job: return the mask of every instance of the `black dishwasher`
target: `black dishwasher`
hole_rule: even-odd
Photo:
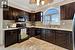
[[[7,47],[18,42],[18,36],[20,33],[19,29],[16,29],[12,30],[6,30],[5,33],[5,39],[4,37],[5,41],[4,44],[5,42],[5,47]]]

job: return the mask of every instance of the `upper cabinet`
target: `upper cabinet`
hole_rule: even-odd
[[[41,13],[43,12],[39,12],[35,14],[35,21],[41,21],[42,14],[41,16]]]
[[[3,10],[3,19],[6,20],[15,20],[17,15],[18,17],[19,15],[19,11],[18,13],[19,10],[12,7],[9,7],[9,10]]]
[[[35,13],[29,13],[29,21],[35,21]]]
[[[36,12],[38,13],[29,13],[29,21],[41,21],[41,16],[42,18],[41,12]]]
[[[18,16],[23,16],[28,15],[27,12],[24,11],[19,9],[8,6],[10,8],[7,10],[3,10],[3,19],[6,20],[16,20]]]
[[[72,20],[75,12],[75,2],[74,2],[72,3],[71,3],[64,5],[60,7],[61,16],[61,20]]]

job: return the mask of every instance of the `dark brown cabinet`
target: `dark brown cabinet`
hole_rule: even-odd
[[[45,29],[43,29],[41,30],[40,39],[47,41],[46,40],[46,33]]]
[[[4,44],[5,42],[5,47],[7,47],[18,42],[18,36],[20,33],[18,29],[14,30],[6,30],[5,33],[5,39],[4,37],[5,41]]]
[[[73,47],[72,36],[72,32],[68,31],[56,30],[44,29],[43,28],[40,35],[40,39],[44,40],[51,43],[59,46],[67,49],[72,50],[73,49],[72,45]]]
[[[26,12],[22,10],[12,7],[8,6],[10,8],[7,10],[3,10],[3,19],[6,20],[15,20],[20,16],[28,16],[28,12]]]
[[[68,41],[67,37],[67,33],[66,33],[63,31],[56,31],[56,45],[66,48],[68,44],[67,43],[67,39]]]
[[[41,29],[39,28],[27,28],[27,33],[30,37],[40,35],[41,33]]]
[[[39,12],[35,13],[29,13],[29,21],[41,21],[41,16],[42,18],[41,13],[42,12]]]
[[[41,13],[43,12],[39,12],[35,13],[35,21],[41,21],[42,14],[41,16]]]
[[[51,43],[55,44],[55,32],[53,30],[47,29],[42,29],[40,36],[40,39],[44,40]]]
[[[49,43],[55,44],[55,32],[52,30],[46,30],[46,41],[51,42]]]
[[[72,32],[70,31],[58,30],[47,29],[37,28],[29,28],[28,30],[28,34],[32,37],[33,36],[40,39],[48,42],[56,45],[70,50],[73,50],[73,46],[72,37]],[[39,36],[38,37],[38,35],[39,35]]]
[[[35,36],[35,28],[27,28],[27,33],[29,36],[30,37]]]
[[[59,46],[67,49],[72,50],[72,32],[66,31],[55,31],[56,35],[55,33],[55,44]]]
[[[35,13],[29,13],[29,21],[35,21]]]
[[[66,4],[62,6],[60,6],[61,19],[64,20],[72,20],[73,18],[73,16],[75,12],[75,2],[67,4]]]
[[[35,32],[36,36],[41,34],[41,28],[35,28]]]
[[[16,16],[20,15],[16,13],[18,13],[16,9],[12,7],[9,6],[9,10],[3,10],[3,19],[6,20],[15,20],[16,18]]]

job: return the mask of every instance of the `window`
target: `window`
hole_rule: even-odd
[[[44,15],[43,13],[43,24],[46,25],[50,25],[48,24],[52,25],[56,25],[60,24],[60,7],[55,7],[57,8],[52,8],[47,10],[45,13]]]

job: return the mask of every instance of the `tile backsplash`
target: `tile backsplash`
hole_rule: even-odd
[[[72,29],[72,20],[61,20],[60,25],[55,25],[57,26],[53,25],[50,26],[53,27],[55,26],[55,27],[59,27],[63,29],[64,28],[68,29]],[[39,26],[44,26],[42,22],[38,21],[34,23],[36,24],[34,25]],[[28,21],[27,24],[27,26],[32,25],[30,23],[32,22]],[[51,25],[47,25],[49,26]]]
[[[63,28],[72,29],[72,20],[61,20],[61,28]]]
[[[3,23],[3,28],[7,28],[7,26],[9,26],[15,23],[15,21],[13,20],[4,20]]]

